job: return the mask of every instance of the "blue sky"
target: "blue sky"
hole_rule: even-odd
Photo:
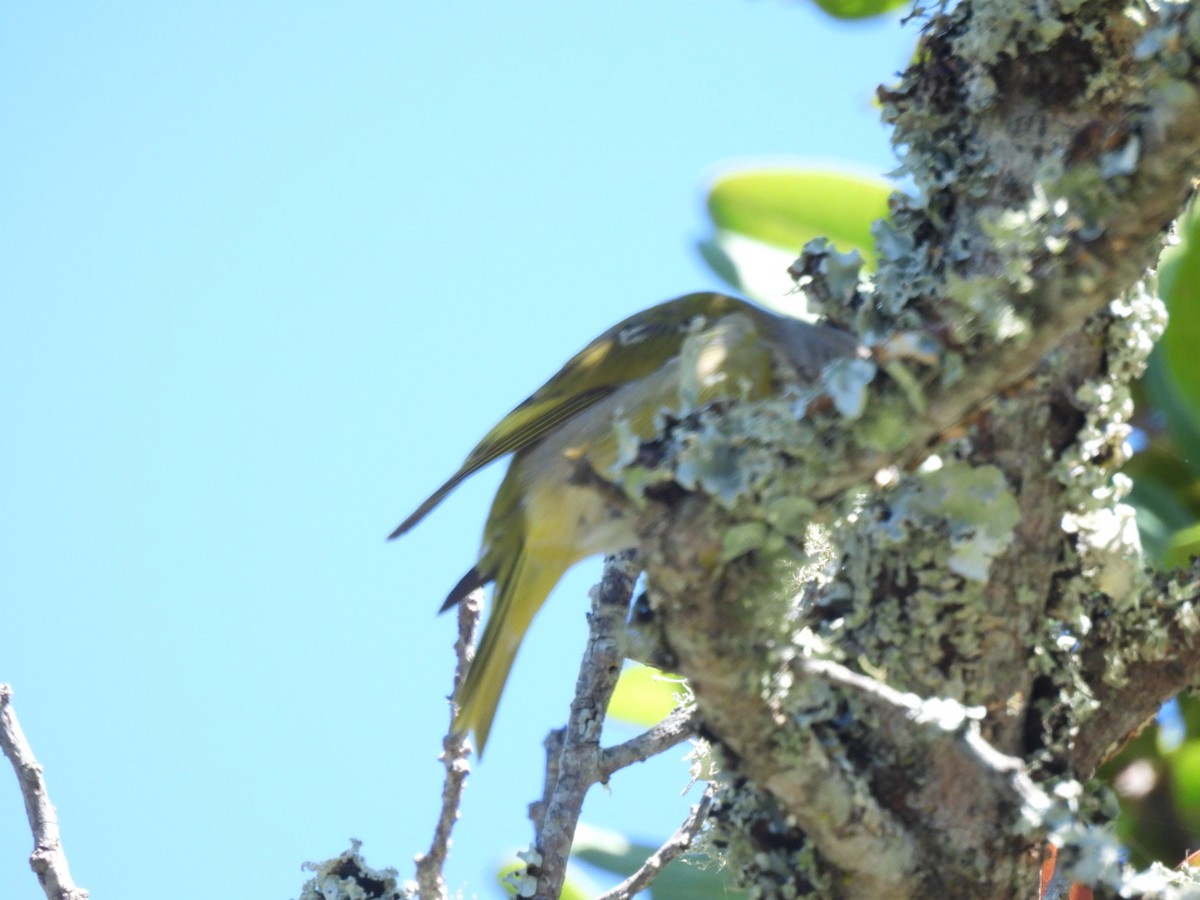
[[[296,897],[303,862],[337,855],[357,836],[370,863],[411,873],[410,856],[426,848],[436,811],[454,622],[434,611],[473,558],[499,467],[479,475],[402,542],[383,536],[456,466],[480,435],[592,336],[631,312],[685,291],[718,286],[691,248],[704,231],[702,185],[719,167],[787,156],[882,174],[894,163],[871,103],[874,87],[904,66],[912,39],[893,19],[849,27],[782,0],[615,0],[611,2],[97,3],[6,4],[0,12],[0,559],[0,681],[13,684],[17,712],[47,772],[75,877],[98,898]],[[535,624],[502,703],[486,761],[473,774],[448,873],[451,885],[494,896],[488,877],[509,850],[529,842],[525,805],[540,793],[542,735],[564,718],[584,634],[585,590],[598,568],[582,567],[562,585]],[[589,800],[586,819],[648,840],[667,835],[684,813],[682,749],[663,762],[621,774]],[[42,896],[26,865],[31,843],[14,777],[0,771],[0,897],[25,900]]]

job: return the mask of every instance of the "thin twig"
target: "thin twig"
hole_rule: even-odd
[[[1022,759],[1004,754],[991,745],[981,734],[979,724],[981,713],[952,700],[941,698],[927,700],[914,693],[900,691],[886,684],[830,660],[806,659],[801,664],[803,670],[833,683],[852,688],[876,704],[903,711],[918,724],[932,724],[953,738],[983,772],[1012,793],[1014,799],[1026,809],[1046,815],[1056,802],[1029,777]]]
[[[713,803],[715,787],[710,783],[700,801],[691,808],[687,817],[676,832],[657,850],[651,854],[639,869],[613,889],[598,896],[595,900],[627,900],[646,888],[662,871],[672,861],[686,853],[701,830]]]
[[[471,749],[470,741],[465,734],[449,731],[443,740],[443,751],[439,758],[446,771],[442,794],[442,805],[429,851],[415,858],[419,896],[424,900],[443,900],[448,896],[443,871],[451,843],[450,838],[453,826],[458,817],[461,800],[470,766],[468,759]],[[457,662],[454,680],[453,696],[457,696],[474,652],[475,640],[483,603],[483,590],[477,589],[466,596],[460,603],[458,609],[458,637],[455,644]],[[456,711],[451,702],[451,723]]]
[[[616,771],[636,763],[645,761],[682,742],[695,733],[698,721],[694,705],[690,704],[675,710],[655,726],[627,741],[613,747],[601,749],[598,767],[598,783],[606,783]],[[550,731],[543,744],[546,755],[543,798],[530,805],[529,816],[534,825],[535,833],[540,834],[544,826],[545,813],[558,780],[559,766],[567,729],[561,728]]]
[[[600,766],[601,778],[606,781],[614,773],[620,769],[648,759],[684,741],[695,733],[699,720],[694,704],[678,708],[655,726],[628,741],[601,751]]]
[[[55,808],[50,801],[43,773],[21,728],[14,710],[11,705],[12,689],[10,685],[0,683],[0,745],[13,766],[24,802],[34,841],[34,850],[30,857],[30,865],[37,876],[48,900],[88,900],[89,891],[75,886],[69,871],[69,865],[62,845]]]
[[[543,809],[544,818],[535,835],[536,852],[530,855],[526,878],[538,898],[558,898],[561,892],[572,842],[584,798],[590,786],[601,780],[599,742],[604,715],[618,678],[623,658],[620,638],[639,568],[634,553],[627,552],[606,557],[602,581],[592,592],[589,638],[580,670],[569,720],[561,751],[557,756],[557,778]]]

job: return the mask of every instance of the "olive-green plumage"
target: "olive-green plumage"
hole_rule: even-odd
[[[653,437],[656,417],[663,409],[676,412],[729,397],[765,397],[781,381],[811,381],[832,357],[852,354],[855,342],[845,334],[776,315],[738,299],[714,293],[696,293],[677,298],[626,319],[591,342],[546,383],[500,421],[470,453],[460,468],[391,533],[392,539],[406,533],[468,476],[510,452],[514,456],[487,518],[480,559],[450,593],[442,609],[448,609],[476,588],[495,581],[493,606],[457,701],[456,731],[474,731],[482,754],[508,672],[532,619],[562,575],[583,558],[633,547],[637,538],[623,510],[579,477],[581,465],[606,476],[619,459],[618,421],[622,430],[644,440]]]

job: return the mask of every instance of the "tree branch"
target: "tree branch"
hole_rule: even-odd
[[[429,852],[418,855],[415,859],[419,896],[424,900],[440,900],[448,896],[443,872],[450,845],[450,837],[453,826],[457,820],[467,776],[470,772],[469,754],[471,749],[467,735],[449,730],[443,740],[443,751],[440,758],[446,771],[442,794],[442,805]],[[478,589],[471,592],[459,603],[457,616],[458,634],[455,645],[456,666],[451,697],[457,696],[474,653],[475,642],[483,604],[483,591]],[[451,702],[451,724],[456,712]]]
[[[1091,773],[1120,747],[1123,741],[1153,718],[1164,700],[1200,683],[1200,561],[1194,561],[1189,570],[1156,577],[1151,588],[1134,602],[1102,618],[1081,649],[1095,693],[1095,710],[1069,749],[1068,757],[1076,771]],[[1122,664],[1118,671],[1113,665],[1118,661]],[[1128,651],[1136,648],[1136,656]]]
[[[695,804],[679,828],[659,849],[655,851],[635,873],[611,890],[598,895],[597,900],[627,900],[648,887],[667,865],[687,852],[702,828],[713,803],[714,788],[710,786],[703,795],[699,803]]]
[[[561,741],[561,748],[548,753],[547,798],[533,810],[536,849],[530,854],[521,890],[538,898],[558,898],[561,893],[578,818],[588,789],[602,779],[600,740],[603,719],[623,662],[620,637],[640,568],[633,553],[629,552],[606,557],[602,581],[592,592],[589,639],[577,682],[577,689],[565,733],[548,741],[548,749]]]
[[[11,702],[13,693],[10,685],[0,683],[0,747],[13,766],[24,802],[34,841],[34,850],[30,857],[30,865],[37,876],[47,900],[87,900],[90,892],[76,886],[73,881],[59,831],[56,810],[50,801],[41,766],[37,761],[19,723]]]
[[[621,744],[601,750],[599,769],[601,782],[607,781],[616,771],[655,756],[679,744],[694,734],[698,723],[695,707],[689,704],[672,712],[667,718],[641,734]]]
[[[871,282],[845,278],[845,263],[819,242],[792,269],[827,318],[859,333],[872,358],[831,364],[797,423],[792,402],[745,404],[682,423],[655,444],[661,458],[641,517],[642,553],[666,642],[694,690],[705,733],[756,791],[754,822],[773,831],[768,868],[746,817],[730,854],[756,874],[792,872],[789,888],[841,896],[1025,896],[1037,882],[1035,841],[1011,788],[980,787],[979,759],[919,734],[910,720],[795,668],[805,654],[865,672],[897,691],[984,709],[979,739],[1006,758],[1020,759],[1042,794],[1073,763],[1085,777],[1124,730],[1195,675],[1197,632],[1192,576],[1172,586],[1152,581],[1143,571],[1125,483],[1111,473],[1127,456],[1128,388],[1163,326],[1161,305],[1136,283],[1157,258],[1167,226],[1190,194],[1200,158],[1200,15],[1194,5],[1160,4],[1139,20],[1116,2],[1027,6],[976,0],[928,22],[916,63],[882,99],[920,196],[894,199],[891,221],[876,232],[881,266]],[[747,476],[739,496],[707,500],[702,458],[733,458]],[[822,554],[813,554],[814,537],[775,511],[813,500]],[[1096,863],[1095,884],[1121,878]],[[1081,799],[1080,822],[1100,812]],[[1126,708],[1097,712],[1096,697]]]

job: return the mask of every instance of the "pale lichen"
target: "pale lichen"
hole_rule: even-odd
[[[993,466],[974,467],[963,463],[952,463],[927,470],[905,484],[906,489],[893,495],[891,505],[892,518],[882,533],[894,535],[912,523],[927,529],[932,517],[949,541],[950,552],[947,559],[948,570],[970,580],[986,582],[991,561],[1011,542],[1013,529],[1019,520],[1019,509],[1002,473]]]
[[[362,842],[352,838],[350,849],[335,858],[319,863],[306,862],[301,867],[314,875],[303,885],[299,900],[397,900],[401,898],[416,897],[418,892],[416,884],[411,882],[401,885],[396,869],[390,868],[378,870],[367,865],[360,852]]]
[[[904,80],[882,96],[916,194],[893,198],[891,219],[875,227],[880,268],[869,280],[823,244],[810,244],[793,268],[813,291],[811,308],[854,330],[871,353],[836,363],[788,402],[734,403],[711,421],[703,414],[672,425],[662,448],[675,484],[717,499],[721,577],[759,566],[759,573],[807,572],[796,598],[743,579],[722,608],[759,664],[731,677],[768,711],[778,784],[808,764],[825,764],[838,790],[810,835],[842,815],[869,814],[881,775],[909,761],[877,728],[879,717],[841,692],[805,682],[795,666],[803,653],[824,654],[939,708],[954,703],[986,706],[983,728],[1043,776],[1061,765],[1097,707],[1099,691],[1125,677],[1140,656],[1165,652],[1167,627],[1197,615],[1193,605],[1166,624],[1141,607],[1149,588],[1118,467],[1128,454],[1129,385],[1162,325],[1151,291],[1132,289],[1077,337],[1081,323],[1133,280],[1152,255],[1153,234],[1175,206],[1129,189],[1163,163],[1162,136],[1189,109],[1191,87],[1161,83],[1160,73],[1136,74],[1123,58],[1140,26],[1109,6],[1044,0],[1022,7],[985,0],[942,12]],[[1089,877],[1110,886],[1125,878],[1110,835],[1084,824],[1105,816],[1107,796],[1089,787],[1078,799],[1058,797],[1061,820],[1035,810]],[[751,798],[755,824],[740,818],[733,854],[756,879],[787,871],[787,889],[830,862],[796,834],[768,849],[746,837],[775,798],[748,784],[729,790]],[[1085,656],[1116,616],[1139,632],[1100,675]],[[800,537],[809,516],[821,519],[822,564],[806,558]],[[1170,56],[1183,41],[1162,31],[1139,52]],[[895,790],[906,801],[921,797],[922,776]],[[1008,835],[998,814],[987,839]],[[886,476],[872,480],[867,464],[878,461]],[[1129,222],[1154,221],[1141,236]],[[796,847],[813,857],[799,870]],[[938,460],[918,469],[923,453]]]

